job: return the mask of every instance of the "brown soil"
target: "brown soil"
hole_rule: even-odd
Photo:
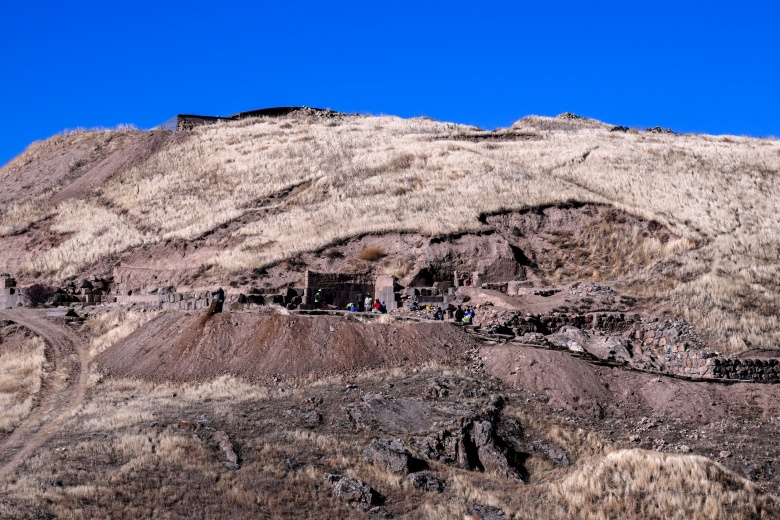
[[[780,432],[780,386],[768,384],[695,382],[591,364],[567,353],[512,345],[482,347],[475,353],[477,366],[482,363],[485,371],[522,395],[530,402],[537,401],[547,413],[553,412],[583,429],[596,432],[620,447],[637,447],[666,452],[696,453],[716,460],[749,479],[765,483],[776,491],[780,485],[780,466],[775,463],[776,440]]]
[[[314,316],[265,316],[249,313],[222,313],[209,318],[207,314],[177,313],[165,313],[97,358],[101,370],[113,377],[135,377],[157,381],[202,381],[228,374],[259,382],[295,379],[311,379],[356,372],[368,368],[386,368],[424,363],[428,361],[445,362],[453,360],[473,345],[473,340],[448,323],[375,322],[363,323],[352,317]]]
[[[487,371],[513,387],[545,396],[550,406],[581,415],[592,415],[596,409],[602,415],[644,415],[661,414],[695,423],[704,424],[746,414],[769,419],[775,414],[780,403],[780,386],[747,383],[725,384],[706,382],[695,382],[590,364],[563,352],[511,345],[482,348],[480,355]],[[749,410],[746,406],[747,401],[753,405]]]

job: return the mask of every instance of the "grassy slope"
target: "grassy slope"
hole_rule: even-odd
[[[22,267],[26,272],[55,279],[75,275],[106,256],[134,247],[173,238],[192,239],[267,204],[268,197],[297,186],[295,193],[234,232],[242,241],[208,262],[228,272],[239,272],[273,263],[302,251],[318,249],[336,240],[370,232],[411,230],[434,234],[480,229],[479,213],[573,199],[609,203],[634,213],[663,222],[685,238],[681,247],[665,252],[675,277],[667,283],[648,282],[647,292],[661,299],[733,351],[749,346],[773,348],[780,344],[780,264],[780,224],[777,219],[780,200],[780,141],[694,135],[683,136],[613,132],[599,122],[527,117],[505,131],[525,134],[522,140],[463,140],[480,132],[473,128],[421,119],[405,120],[393,117],[346,117],[336,120],[293,116],[283,119],[263,119],[199,127],[192,135],[110,181],[87,199],[66,201],[55,208],[42,208],[38,199],[0,210],[0,230],[8,234],[13,222],[31,223],[53,214],[51,230],[68,238]],[[8,166],[0,171],[0,181],[8,172]]]

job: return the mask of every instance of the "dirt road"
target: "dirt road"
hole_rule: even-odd
[[[65,325],[56,323],[45,316],[45,311],[26,309],[0,310],[0,319],[11,320],[27,328],[45,340],[50,351],[54,369],[46,378],[43,383],[41,403],[24,422],[0,443],[0,478],[4,478],[11,474],[27,457],[51,438],[71,415],[82,403],[85,397],[89,372],[88,368],[89,362],[87,344]]]

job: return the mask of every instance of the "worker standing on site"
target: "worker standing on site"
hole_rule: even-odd
[[[314,299],[315,309],[321,309],[322,307],[322,300],[323,298],[322,289],[318,289],[316,293],[315,294]]]
[[[372,308],[373,300],[370,294],[369,294],[365,296],[364,305],[364,312],[371,312]]]
[[[456,310],[455,309],[454,318],[454,322],[457,324],[461,324],[465,314],[461,306],[459,304]]]
[[[223,289],[220,286],[214,294],[213,293],[214,299],[214,314],[222,312],[225,299],[225,294]]]

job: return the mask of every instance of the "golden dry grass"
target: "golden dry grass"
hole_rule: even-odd
[[[17,342],[13,341],[4,343],[0,345],[0,402],[0,432],[10,432],[18,426],[24,418],[28,416],[35,406],[41,390],[46,359],[44,341],[37,337],[32,337]]]
[[[206,262],[226,272],[242,272],[274,263],[304,251],[319,250],[333,242],[368,233],[403,230],[434,234],[479,230],[479,214],[573,199],[603,203],[664,223],[682,238],[672,250],[632,251],[638,262],[641,256],[672,266],[673,281],[661,285],[654,279],[643,288],[707,332],[721,351],[738,350],[748,346],[773,348],[780,344],[780,266],[776,261],[780,254],[780,144],[777,140],[699,135],[667,135],[611,132],[606,124],[529,116],[497,134],[521,133],[526,139],[468,141],[464,139],[485,134],[473,128],[428,120],[390,117],[344,117],[336,121],[294,116],[281,119],[254,119],[195,128],[190,138],[167,148],[101,187],[90,200],[67,203],[56,209],[54,230],[74,234],[24,267],[30,272],[58,278],[74,274],[108,255],[133,247],[173,238],[192,239],[263,206],[273,210],[256,216],[232,233],[240,242]],[[30,215],[25,221],[38,219],[35,204],[0,210],[0,223],[8,226],[12,215]],[[608,237],[593,229],[593,249],[600,252]],[[596,271],[594,277],[620,275],[619,268]],[[295,188],[290,195],[269,203],[267,198]],[[625,237],[621,245],[631,249],[634,237]],[[623,248],[612,248],[618,266]]]
[[[590,463],[555,487],[553,493],[561,507],[557,516],[564,518],[578,518],[590,520],[603,520],[615,518],[715,520],[737,518],[775,518],[780,512],[780,504],[776,499],[758,492],[754,485],[707,458],[691,455],[672,455],[640,450],[622,450],[609,454],[601,460]]]
[[[106,313],[91,317],[83,327],[90,337],[90,357],[96,356],[130,334],[155,317],[159,313],[152,311],[126,311],[122,309],[115,309]]]

